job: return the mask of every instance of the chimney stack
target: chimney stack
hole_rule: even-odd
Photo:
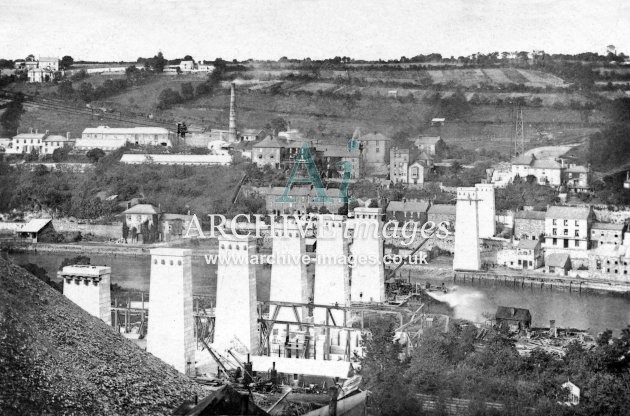
[[[69,140],[70,138],[70,132],[67,132],[66,135],[66,139]]]
[[[231,144],[237,142],[237,134],[236,119],[235,84],[231,82],[231,91],[230,106],[229,119],[228,140]]]

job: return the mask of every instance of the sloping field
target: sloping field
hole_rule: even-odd
[[[15,414],[138,415],[168,415],[186,399],[191,399],[195,393],[204,396],[204,391],[197,385],[160,360],[140,349],[103,322],[87,313],[56,291],[21,268],[0,258],[0,381],[0,414],[11,415]]]

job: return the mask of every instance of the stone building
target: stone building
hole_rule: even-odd
[[[565,252],[569,253],[574,257],[581,257],[586,258],[586,252],[590,246],[590,230],[594,216],[591,208],[584,206],[579,207],[559,206],[552,206],[548,208],[545,218],[545,248],[554,252]]]
[[[425,152],[431,156],[437,155],[441,153],[446,149],[446,145],[444,141],[438,136],[432,137],[426,136],[422,136],[415,139],[414,143],[420,152]]]
[[[418,222],[420,226],[427,221],[427,212],[429,208],[429,204],[427,201],[409,200],[404,200],[402,201],[390,201],[386,209],[387,220],[397,220],[401,224],[410,221]]]
[[[622,245],[624,233],[627,228],[627,225],[623,223],[610,223],[594,222],[591,227],[591,248],[595,249],[600,246],[605,244],[616,245]]]
[[[594,249],[589,251],[588,260],[589,258],[588,269],[590,278],[612,280],[622,282],[630,282],[629,276],[630,268],[630,246],[623,245],[604,244]]]
[[[497,253],[497,264],[514,269],[525,270],[523,269],[534,270],[543,266],[543,253],[540,240],[531,240],[525,239],[520,241],[518,245],[507,248],[498,252]]]
[[[545,222],[546,212],[540,211],[519,211],[514,214],[514,230],[513,234],[516,239],[530,239],[537,240],[542,238],[544,241],[545,229]]]
[[[545,271],[550,274],[554,274],[562,276],[566,276],[567,272],[572,269],[571,257],[566,253],[550,253],[545,259]]]
[[[359,138],[362,146],[362,153],[363,161],[367,167],[376,168],[382,167],[389,163],[389,152],[391,145],[391,138],[388,137],[380,133],[370,133]]]

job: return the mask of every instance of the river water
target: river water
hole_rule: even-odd
[[[568,327],[586,329],[595,334],[608,328],[617,332],[630,324],[630,298],[611,294],[581,294],[572,292],[543,289],[517,288],[503,285],[459,283],[445,282],[450,291],[446,294],[431,292],[438,299],[444,301],[454,308],[456,317],[481,322],[486,314],[493,315],[498,305],[528,308],[532,314],[532,326],[549,326],[549,320],[554,319],[559,327]],[[149,290],[150,256],[109,256],[90,255],[91,264],[106,265],[112,268],[112,283],[116,283],[126,288],[145,291]],[[216,265],[208,265],[202,257],[193,257],[193,290],[195,294],[206,295],[216,295]],[[49,276],[54,277],[64,257],[71,257],[69,253],[60,254],[42,253],[26,253],[9,255],[16,264],[35,263],[47,270]],[[258,300],[268,300],[269,292],[270,268],[265,267],[258,272]]]

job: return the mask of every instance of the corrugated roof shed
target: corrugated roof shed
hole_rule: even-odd
[[[17,231],[20,232],[34,232],[36,233],[43,229],[47,224],[51,222],[50,218],[46,219],[33,219],[24,225]]]

